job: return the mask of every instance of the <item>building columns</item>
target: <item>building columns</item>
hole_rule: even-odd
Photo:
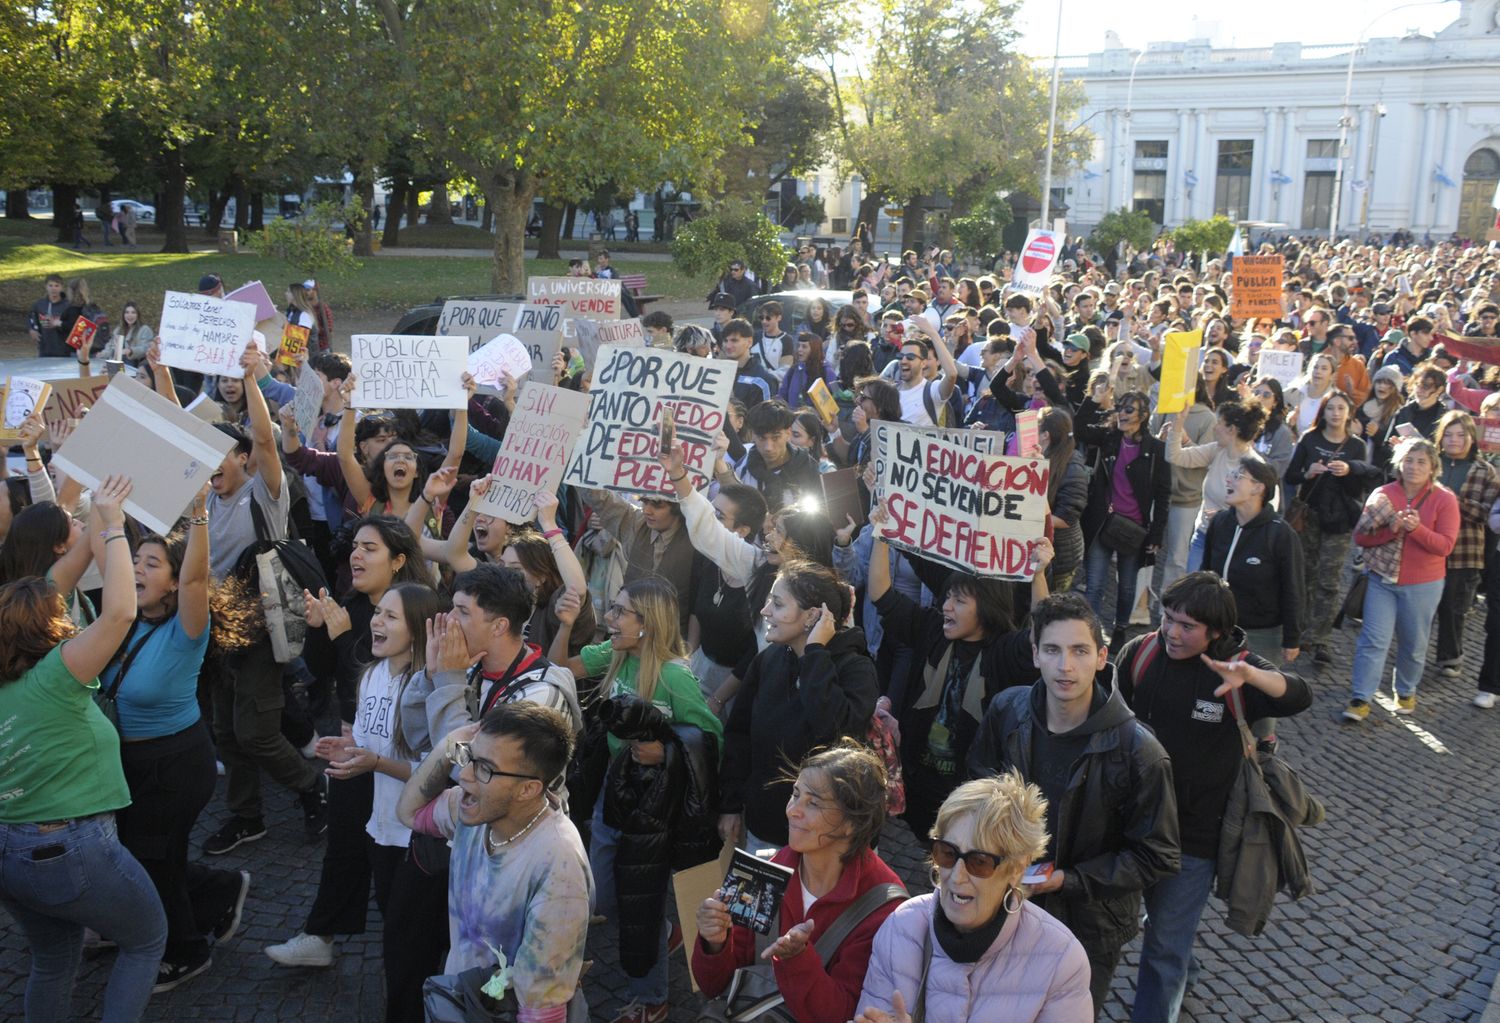
[[[1411,230],[1419,235],[1429,229],[1433,222],[1430,212],[1429,195],[1435,186],[1434,167],[1439,157],[1434,149],[1437,103],[1423,104],[1421,137],[1412,202]]]

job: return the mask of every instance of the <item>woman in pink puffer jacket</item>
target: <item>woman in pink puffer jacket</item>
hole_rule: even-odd
[[[918,1004],[923,1004],[925,1023],[1004,1021],[1008,1023],[1090,1023],[1094,1018],[1089,966],[1084,949],[1061,922],[1024,900],[1020,881],[1029,864],[1046,851],[1045,802],[1039,790],[1014,773],[969,782],[954,790],[938,811],[931,851],[940,878],[936,892],[906,901],[889,917],[876,934],[855,1023],[908,1023]]]

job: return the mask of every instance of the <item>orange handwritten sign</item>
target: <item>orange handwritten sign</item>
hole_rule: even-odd
[[[1230,315],[1238,320],[1261,317],[1279,319],[1285,315],[1282,291],[1284,284],[1284,257],[1280,255],[1263,256],[1235,256],[1232,268],[1231,301]]]

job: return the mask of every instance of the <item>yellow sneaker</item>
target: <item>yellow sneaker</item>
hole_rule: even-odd
[[[1371,708],[1368,702],[1354,698],[1348,704],[1342,715],[1343,720],[1355,722],[1363,722],[1369,716]]]
[[[1412,716],[1415,712],[1417,701],[1415,694],[1407,696],[1397,696],[1395,713],[1404,716]]]

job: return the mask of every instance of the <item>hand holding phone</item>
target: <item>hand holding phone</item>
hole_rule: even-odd
[[[660,425],[660,450],[663,455],[668,455],[672,453],[675,442],[675,415],[671,407],[663,407]]]

